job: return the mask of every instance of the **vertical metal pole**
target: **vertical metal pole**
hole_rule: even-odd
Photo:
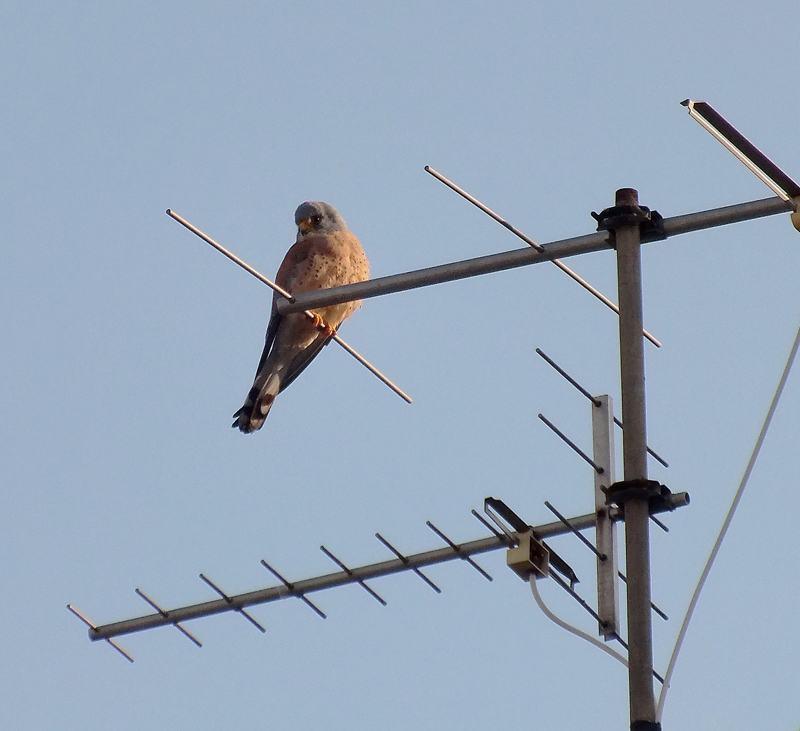
[[[615,481],[615,472],[613,402],[609,395],[594,396],[592,402],[593,462],[603,469],[602,475],[595,470],[596,547],[604,557],[597,560],[598,614],[601,620],[599,631],[606,641],[619,636],[619,588],[616,525],[610,518],[606,498],[606,491]]]
[[[644,359],[640,224],[638,216],[638,192],[633,189],[621,189],[616,192],[616,206],[631,207],[629,216],[622,210],[615,226],[620,316],[620,354],[623,436],[624,482],[647,480]],[[641,489],[641,495],[633,494],[624,502],[627,587],[627,605],[629,660],[629,688],[631,730],[660,729],[656,722],[653,677],[650,564],[649,555],[649,505],[646,489]]]

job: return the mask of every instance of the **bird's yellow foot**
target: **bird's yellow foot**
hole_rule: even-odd
[[[326,323],[320,315],[312,312],[314,326],[319,329],[324,331],[327,337],[333,337],[336,333],[336,329],[330,325]]]

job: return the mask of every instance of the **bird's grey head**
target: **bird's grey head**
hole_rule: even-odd
[[[316,235],[325,235],[337,231],[347,231],[347,225],[336,209],[328,203],[316,201],[306,201],[299,206],[295,213],[295,221],[298,227],[298,240],[307,236]]]

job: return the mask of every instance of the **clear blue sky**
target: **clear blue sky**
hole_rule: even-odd
[[[260,557],[294,580],[335,570],[317,548],[323,543],[352,566],[387,558],[375,530],[407,553],[437,547],[428,518],[460,542],[485,534],[468,512],[490,494],[502,497],[531,523],[549,521],[544,499],[571,515],[592,510],[591,470],[535,419],[542,411],[584,448],[590,447],[589,405],[533,353],[539,346],[594,392],[619,397],[616,318],[555,268],[542,265],[368,301],[341,334],[415,397],[408,407],[339,349],[329,347],[278,401],[262,431],[246,438],[228,426],[252,381],[268,317],[270,292],[163,214],[171,207],[271,276],[294,237],[293,210],[306,198],[332,202],[360,237],[376,277],[524,245],[422,171],[433,165],[542,243],[594,230],[590,212],[611,205],[617,187],[636,187],[642,203],[669,216],[772,195],[679,107],[682,98],[707,99],[790,174],[800,177],[794,73],[798,60],[794,3],[667,3],[493,2],[399,3],[9,2],[0,9],[0,57],[2,413],[0,727],[14,729],[431,729],[628,727],[627,682],[623,668],[546,620],[498,551],[479,560],[496,579],[491,585],[462,563],[431,568],[440,597],[411,575],[376,580],[385,609],[355,586],[317,594],[326,622],[294,600],[252,609],[266,636],[232,614],[191,622],[200,650],[169,627],[121,639],[137,661],[131,666],[106,645],[89,643],[83,625],[64,608],[69,601],[99,624],[147,613],[135,586],[169,607],[213,598],[199,571],[233,594],[274,584]],[[800,239],[785,215],[645,246],[645,324],[665,345],[647,348],[649,441],[673,466],[650,473],[693,501],[667,520],[672,532],[653,536],[653,598],[673,619],[655,622],[655,665],[663,673],[681,616],[748,458],[800,318]],[[795,374],[690,631],[664,715],[664,728],[797,728],[800,698],[797,546],[800,380]],[[570,261],[575,269],[616,300],[614,253],[602,252]],[[592,558],[575,539],[553,542],[576,567],[591,598]],[[543,594],[563,616],[591,631],[593,622],[550,584]]]

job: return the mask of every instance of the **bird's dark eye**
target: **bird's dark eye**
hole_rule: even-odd
[[[312,222],[315,226],[320,224],[321,220],[322,220],[322,216],[317,214],[312,216],[311,219]]]

